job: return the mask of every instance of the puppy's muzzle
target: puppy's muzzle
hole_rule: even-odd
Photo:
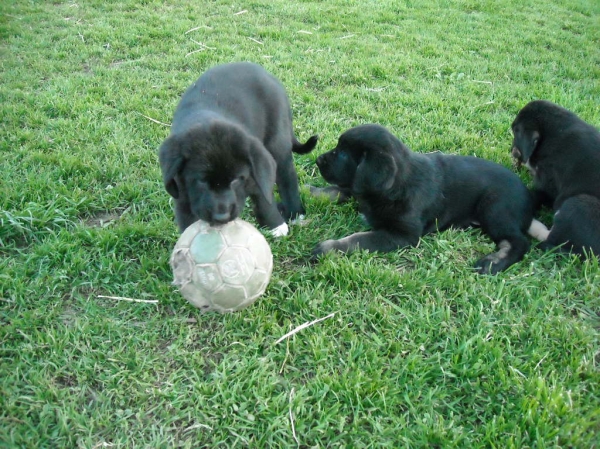
[[[522,154],[520,150],[515,146],[514,145],[511,149],[511,154],[512,156],[516,161],[517,168],[521,166],[523,162],[522,158]]]
[[[237,209],[235,204],[232,204],[228,206],[221,206],[211,214],[211,224],[224,224],[229,222],[237,218]]]
[[[316,163],[320,170],[321,169],[325,166],[327,165],[327,161],[324,156],[326,155],[322,155],[318,157],[317,156]]]
[[[520,150],[515,146],[513,146],[511,150],[511,155],[516,159],[520,161],[521,161],[522,157],[522,154]]]
[[[316,163],[323,177],[327,178],[331,171],[331,163],[330,158],[328,154],[323,154],[317,158]]]

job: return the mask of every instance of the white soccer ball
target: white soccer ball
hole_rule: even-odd
[[[185,229],[175,245],[170,261],[174,276],[173,284],[178,286],[183,296],[192,304],[204,312],[217,311],[222,313],[238,311],[251,305],[265,290],[271,276],[273,264],[270,246],[262,234],[250,224],[238,218],[228,223],[218,226],[211,226],[206,222],[199,220]]]

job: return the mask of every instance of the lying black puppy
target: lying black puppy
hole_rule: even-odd
[[[318,157],[317,164],[325,180],[339,187],[341,198],[350,194],[357,199],[359,208],[373,230],[354,234],[339,240],[327,240],[317,246],[312,254],[317,255],[333,250],[348,252],[360,249],[385,252],[416,245],[422,235],[455,226],[460,228],[479,224],[497,245],[496,252],[483,257],[475,265],[478,272],[484,274],[495,274],[522,259],[530,245],[526,233],[532,221],[533,207],[529,192],[517,175],[501,165],[475,157],[446,155],[439,153],[418,154],[412,152],[384,127],[372,124],[355,127],[341,135],[336,148]]]
[[[165,188],[175,200],[175,213],[180,232],[199,219],[215,224],[226,223],[239,216],[249,195],[253,201],[256,217],[260,225],[270,228],[274,235],[285,235],[288,231],[286,220],[297,218],[304,213],[299,193],[298,181],[291,152],[306,154],[316,146],[317,136],[313,136],[304,145],[298,142],[292,129],[292,116],[288,98],[280,82],[257,64],[243,62],[222,65],[209,69],[184,93],[175,112],[170,135],[159,148],[159,157]],[[273,187],[276,182],[281,199],[281,213],[273,197]]]
[[[528,167],[533,176],[534,182],[533,192],[537,209],[544,204],[555,209],[554,221],[550,232],[543,226],[536,237],[545,242],[541,246],[546,249],[560,246],[561,251],[570,251],[582,255],[591,249],[596,255],[600,255],[600,132],[571,112],[548,101],[539,100],[528,103],[519,113],[511,126],[514,136],[511,152],[518,162]]]

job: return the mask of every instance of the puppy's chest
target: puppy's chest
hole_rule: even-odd
[[[534,184],[539,188],[541,188],[548,193],[553,195],[557,194],[558,186],[559,185],[562,177],[562,171],[564,168],[557,167],[550,162],[538,161],[528,162],[525,165],[530,172],[534,180]]]

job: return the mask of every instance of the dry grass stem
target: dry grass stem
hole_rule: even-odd
[[[184,35],[202,28],[208,29],[212,29],[211,27],[204,25],[196,27],[190,29],[184,33]]]
[[[299,441],[296,434],[295,430],[294,419],[292,409],[292,402],[295,390],[295,388],[292,388],[290,392],[289,399],[289,415],[292,432],[293,437],[296,442],[297,445],[299,445]]]
[[[192,42],[200,46],[205,49],[214,50],[217,48],[215,47],[211,47],[204,44],[193,39],[191,39]]]
[[[193,54],[204,51],[205,50],[206,50],[205,48],[201,48],[201,49],[196,50],[188,53],[184,56],[187,57]]]
[[[145,115],[138,112],[136,113],[143,117],[155,123],[165,126],[170,127],[171,125],[157,120]]]
[[[98,295],[98,298],[111,299],[117,300],[120,301],[126,301],[131,302],[146,303],[157,304],[159,300],[148,300],[138,299],[123,297],[110,296]]]
[[[262,42],[250,37],[247,38],[250,39],[252,41],[261,45],[264,45],[263,42]]]
[[[291,331],[287,333],[275,342],[274,344],[277,344],[289,337],[304,329],[324,320],[325,320],[334,316],[336,312],[334,312],[322,318],[317,319],[313,321],[305,323],[297,327]]]
[[[203,428],[207,429],[211,431],[213,430],[212,427],[209,426],[204,424],[198,423],[196,424],[195,424],[186,428],[185,431],[193,430],[194,429],[199,428]]]

